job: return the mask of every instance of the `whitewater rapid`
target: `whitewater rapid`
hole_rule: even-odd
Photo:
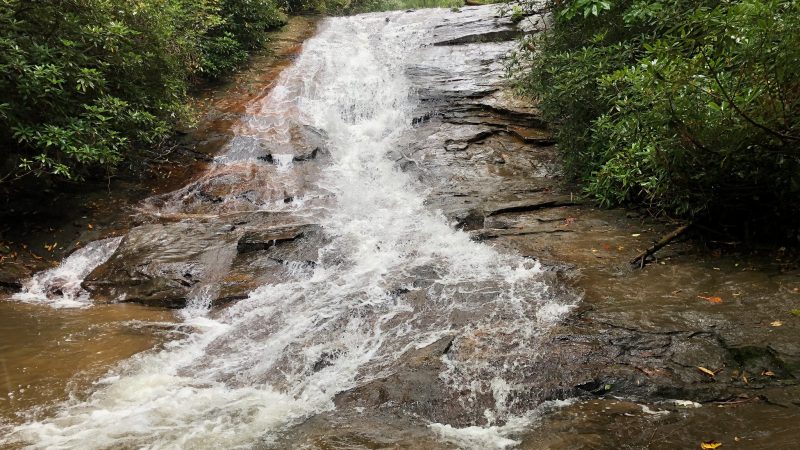
[[[123,237],[115,237],[91,242],[74,252],[62,261],[59,266],[36,274],[24,283],[21,292],[14,294],[12,299],[28,303],[42,304],[55,308],[85,308],[91,306],[90,294],[82,288],[81,283],[90,272],[109,258],[119,246]]]
[[[191,302],[183,314],[184,324],[196,330],[188,337],[128,360],[97,382],[93,395],[64,403],[54,416],[16,426],[6,441],[23,442],[34,448],[246,448],[273,443],[288,427],[316,414],[335,409],[334,395],[392,373],[402,355],[453,334],[488,344],[486,333],[512,334],[518,347],[532,346],[536,336],[569,310],[572,304],[549,292],[538,263],[473,241],[425,203],[427,188],[386,157],[410,130],[419,98],[405,71],[420,49],[430,41],[443,9],[412,13],[399,12],[326,19],[291,67],[284,71],[272,93],[249,109],[254,114],[236,127],[238,134],[287,139],[289,122],[302,123],[323,131],[330,160],[323,169],[317,187],[334,201],[313,215],[327,239],[314,263],[293,268],[296,278],[258,287],[247,298],[216,312],[208,309],[208,302]],[[440,376],[455,389],[490,390],[501,400],[515,389],[510,374],[528,353],[509,358],[506,367],[443,356],[447,369]],[[463,430],[483,445],[489,440],[502,448],[514,444],[497,425],[511,420],[506,402],[499,402],[483,414],[494,422],[489,428]],[[237,146],[217,161],[223,165],[254,156]],[[425,305],[414,305],[395,293],[410,290],[424,291]],[[432,424],[432,430],[449,442],[460,432],[447,424]],[[279,166],[292,165],[291,158],[276,158]]]

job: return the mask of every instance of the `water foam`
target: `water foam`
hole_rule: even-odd
[[[30,279],[24,282],[21,292],[14,294],[11,299],[29,303],[43,304],[55,308],[85,308],[91,305],[88,292],[81,287],[83,280],[97,267],[107,261],[116,250],[122,241],[122,237],[115,237],[91,242],[74,252],[69,256],[57,267],[36,274]]]
[[[277,87],[253,111],[255,116],[239,125],[239,134],[286,136],[289,121],[308,124],[326,132],[331,161],[322,174],[320,189],[333,195],[336,203],[318,218],[328,240],[314,265],[295,272],[301,276],[259,287],[244,300],[211,314],[201,294],[182,315],[198,332],[126,362],[88,398],[66,403],[54,417],[21,425],[13,431],[12,440],[33,443],[35,448],[58,447],[234,448],[272,442],[286,427],[311,415],[334,408],[334,395],[393,372],[398,359],[410,349],[421,348],[448,334],[476,338],[494,333],[513,336],[515,349],[532,348],[535,335],[570,307],[551,297],[537,263],[472,241],[467,234],[450,227],[444,215],[425,206],[426,189],[385,157],[411,126],[416,97],[403,68],[430,37],[439,21],[424,19],[445,12],[434,10],[415,13],[387,13],[326,20],[317,36],[308,41],[295,64],[283,73]],[[508,395],[515,382],[506,380],[517,361],[505,365],[471,364],[453,356],[443,377],[456,390],[465,387]],[[493,441],[502,449],[515,443],[495,428],[458,430],[443,424],[432,428],[446,440],[465,436],[476,445]],[[412,290],[421,292],[426,300],[421,307],[401,294]],[[497,421],[514,421],[499,403],[492,415]],[[238,148],[220,163],[247,156],[246,149]]]
[[[544,402],[534,409],[521,416],[510,416],[503,425],[473,426],[458,428],[448,424],[434,423],[429,424],[429,428],[443,441],[462,449],[473,450],[502,450],[515,447],[522,441],[515,437],[524,433],[546,413],[556,409],[567,407],[575,403],[577,399],[568,399],[566,400],[557,400]]]

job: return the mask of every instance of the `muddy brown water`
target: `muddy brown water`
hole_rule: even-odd
[[[69,394],[80,395],[99,377],[117,362],[149,349],[171,337],[171,325],[175,320],[174,314],[169,311],[132,304],[102,305],[85,310],[57,309],[10,301],[6,298],[0,298],[0,381],[3,390],[0,399],[0,415],[4,422],[16,423],[26,418],[18,414],[44,414],[58,401],[64,400]]]
[[[219,447],[337,449],[388,448],[598,448],[699,448],[702,441],[718,441],[724,449],[797,448],[794,426],[800,418],[800,318],[790,312],[800,307],[800,271],[781,251],[719,255],[682,240],[669,246],[642,270],[630,268],[629,259],[677,225],[648,219],[620,210],[597,210],[562,179],[556,149],[535,108],[512,98],[503,85],[501,59],[519,31],[536,32],[544,19],[536,16],[516,25],[485,6],[461,11],[398,12],[326,21],[296,70],[289,70],[317,23],[312,19],[293,19],[284,38],[276,35],[277,55],[261,55],[221,93],[209,88],[200,97],[208,112],[190,137],[198,154],[224,157],[199,163],[196,171],[135,206],[124,219],[106,216],[107,229],[130,233],[111,258],[86,278],[97,303],[83,309],[57,309],[15,302],[0,302],[1,367],[6,393],[0,412],[6,423],[23,424],[21,441],[40,447]],[[137,353],[145,369],[131,372],[124,362]],[[154,306],[105,302],[121,298]],[[186,306],[175,312],[158,306]]]

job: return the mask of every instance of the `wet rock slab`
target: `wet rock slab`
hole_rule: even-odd
[[[293,241],[302,237],[309,232],[319,231],[319,227],[304,225],[286,225],[255,231],[248,231],[244,232],[237,242],[237,253],[240,254],[269,249],[276,246]]]
[[[236,243],[226,236],[226,232],[198,226],[193,223],[143,225],[132,229],[123,240],[118,249],[107,262],[96,269],[85,279],[83,286],[99,301],[129,301],[173,307],[183,306],[190,290],[210,274],[204,260],[227,259],[224,248]],[[225,261],[218,261],[224,265]]]
[[[265,213],[250,213],[234,219],[235,225],[217,220],[142,225],[131,230],[108,261],[97,268],[85,279],[83,285],[97,301],[115,302],[122,301],[169,307],[184,307],[189,299],[203,297],[215,305],[231,300],[245,298],[251,290],[267,281],[276,281],[288,275],[287,263],[312,264],[317,258],[316,251],[322,244],[320,227],[307,224],[291,224],[295,217]]]
[[[543,401],[573,397],[605,399],[615,395],[630,400],[607,417],[635,417],[617,423],[643,427],[651,417],[637,402],[653,404],[679,398],[707,405],[738,404],[742,412],[729,411],[727,417],[748,417],[773,402],[789,405],[784,417],[800,417],[796,402],[781,400],[782,394],[794,390],[800,373],[797,331],[800,321],[788,314],[800,301],[798,272],[780,273],[758,262],[746,270],[730,257],[717,260],[682,242],[660,252],[658,262],[636,271],[627,262],[672,226],[618,210],[598,210],[580,199],[579,191],[564,182],[551,133],[535,108],[518,102],[505,89],[497,60],[514,45],[504,39],[510,23],[484,17],[483,22],[501,29],[496,33],[484,33],[458,23],[458,17],[444,23],[436,44],[420,52],[420,61],[406,70],[422,100],[414,128],[394,157],[399,167],[417,176],[431,190],[427,204],[442,211],[458,227],[470,231],[474,239],[542,261],[561,274],[574,289],[583,292],[583,304],[569,319],[548,334],[548,357],[529,360],[529,366],[544,375],[531,375],[528,392],[514,393],[529,408]],[[399,420],[414,430],[413,417],[453,424],[484,423],[455,406],[460,395],[440,383],[441,368],[432,358],[426,363],[407,362],[401,371],[336,397],[341,414],[322,416],[298,428],[297,433],[317,442],[338,442],[344,432],[321,437],[313,430],[360,410],[380,417],[400,409]],[[638,441],[624,432],[610,433],[592,430],[596,423],[614,423],[595,417],[577,425],[587,436],[571,439],[547,435],[565,427],[556,414],[541,435],[533,433],[522,441],[522,448],[607,445]],[[666,421],[665,429],[688,423],[707,414],[697,413]],[[722,295],[723,304],[712,304],[699,297]],[[476,411],[494,403],[491,395],[475,405]],[[454,335],[451,346],[456,350],[467,337]],[[663,441],[685,444],[683,438]],[[713,377],[699,367],[715,372]]]
[[[489,7],[464,9],[441,24],[432,45],[420,50],[418,61],[405,69],[421,101],[413,127],[393,156],[398,166],[417,177],[430,191],[427,206],[442,212],[458,227],[470,232],[474,239],[545,262],[556,284],[583,292],[584,303],[565,322],[539,338],[550,352],[531,356],[522,367],[506,370],[518,377],[507,403],[510,412],[525,412],[546,401],[575,397],[605,402],[614,395],[628,400],[609,406],[608,420],[601,420],[599,411],[588,411],[574,427],[586,431],[582,438],[563,437],[577,410],[570,409],[546,423],[543,433],[522,436],[522,448],[542,446],[612,446],[622,442],[641,442],[622,431],[610,437],[600,426],[646,427],[648,414],[636,402],[652,404],[676,398],[711,404],[757,398],[753,403],[742,402],[743,418],[772,402],[786,405],[785,417],[798,417],[796,401],[791,395],[800,375],[799,322],[788,313],[798,301],[798,274],[742,269],[729,259],[697,258],[689,247],[676,244],[658,256],[665,259],[636,272],[626,263],[669,226],[628,216],[622,211],[600,211],[583,202],[564,181],[551,134],[536,109],[514,99],[504,85],[501,57],[513,47],[518,28]],[[326,154],[313,130],[294,129],[293,146],[252,133],[234,143],[230,165],[214,170],[182,190],[154,199],[143,225],[133,229],[112,258],[89,276],[84,284],[98,299],[176,306],[204,294],[216,303],[243,298],[255,287],[308,274],[326,237],[309,217],[287,207],[300,197],[324,198],[325,193],[313,190]],[[303,448],[400,447],[449,448],[433,438],[427,426],[433,421],[460,426],[490,424],[483,411],[496,406],[500,398],[486,388],[473,398],[442,379],[448,357],[502,368],[501,351],[512,351],[513,334],[479,332],[446,336],[425,347],[406,351],[390,370],[336,396],[337,411],[319,415],[288,431],[282,443]],[[405,287],[393,291],[415,310],[394,320],[405,320],[431,306],[421,291]],[[452,314],[459,323],[476,322],[490,311],[479,310]],[[410,284],[413,288],[430,287],[435,274],[418,273]],[[722,296],[723,304],[710,304],[697,296]],[[328,362],[321,357],[310,370],[323,370]],[[278,166],[288,161],[275,155],[289,155],[290,170]]]
[[[272,136],[262,131],[269,120],[277,120],[274,113],[240,120],[244,124],[207,171],[180,189],[147,199],[137,210],[137,226],[130,230],[113,256],[90,274],[82,284],[96,300],[108,302],[133,302],[176,308],[193,301],[219,305],[232,300],[243,299],[258,286],[309,274],[301,268],[313,267],[324,240],[320,227],[313,225],[315,210],[329,202],[329,194],[317,187],[321,169],[327,161],[324,132],[299,124],[291,125],[286,136]]]
[[[31,276],[32,274],[30,269],[18,263],[5,263],[0,270],[0,290],[6,290],[12,292],[16,292],[21,288],[23,280]]]

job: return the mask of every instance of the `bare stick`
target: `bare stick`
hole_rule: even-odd
[[[639,265],[642,269],[646,262],[647,257],[653,254],[668,244],[675,239],[683,234],[693,225],[690,223],[681,226],[663,237],[650,247],[638,255],[629,262],[633,265]]]

